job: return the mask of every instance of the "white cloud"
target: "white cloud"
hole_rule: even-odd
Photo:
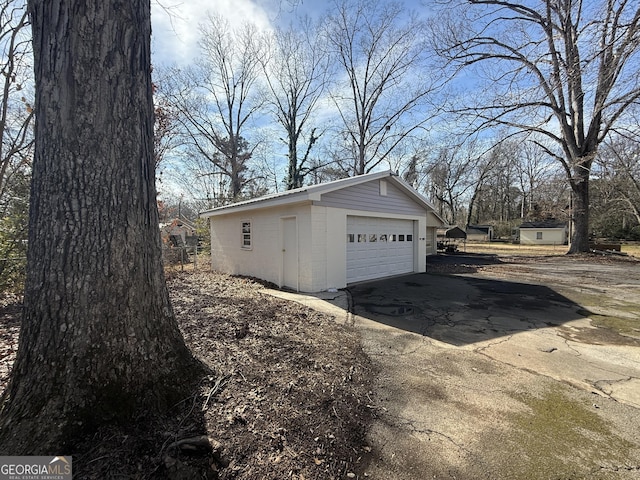
[[[254,23],[259,30],[266,30],[271,28],[272,23],[269,11],[249,0],[218,0],[214,3],[209,0],[185,0],[181,2],[177,0],[159,0],[152,3],[152,60],[154,64],[189,64],[198,54],[198,43],[200,36],[200,26],[206,18],[208,13],[216,13],[226,18],[232,26],[248,22]]]

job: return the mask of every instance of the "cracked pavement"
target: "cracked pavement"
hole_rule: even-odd
[[[331,314],[359,330],[364,348],[379,369],[376,384],[367,402],[376,415],[367,438],[371,452],[363,459],[358,478],[393,480],[452,479],[464,480],[479,479],[640,479],[640,262],[595,261],[591,259],[562,256],[523,259],[475,255],[440,256],[428,258],[428,273],[405,276],[351,286],[346,292],[299,295],[283,292],[269,292]],[[451,262],[453,273],[439,274],[438,262]]]
[[[376,419],[368,435],[371,449],[360,478],[393,479],[517,479],[634,479],[640,477],[640,265],[636,263],[593,264],[559,256],[522,264],[515,260],[504,263],[495,258],[485,264],[461,255],[452,261],[466,265],[461,274],[419,274],[360,284],[349,288],[352,316],[348,318],[360,330],[365,349],[380,369],[374,394]],[[595,314],[614,322],[616,314],[625,316],[626,330],[594,325]],[[430,266],[443,258],[429,257]]]

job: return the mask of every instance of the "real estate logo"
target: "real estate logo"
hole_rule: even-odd
[[[0,456],[0,480],[72,480],[72,456]]]

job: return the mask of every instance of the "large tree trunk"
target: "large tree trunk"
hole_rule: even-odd
[[[572,195],[573,199],[572,204],[572,232],[570,248],[568,254],[589,252],[589,179],[590,171],[584,167],[583,169],[576,169],[575,178],[570,180],[570,184],[572,189]]]
[[[22,326],[18,354],[2,406],[0,452],[7,454],[52,454],[65,450],[78,435],[106,422],[125,420],[140,407],[159,412],[183,396],[188,381],[203,371],[185,345],[172,312],[163,275],[153,163],[153,114],[150,71],[150,0],[103,0],[95,3],[82,0],[31,0],[29,4],[34,40],[36,90],[36,145],[32,182],[27,275]]]

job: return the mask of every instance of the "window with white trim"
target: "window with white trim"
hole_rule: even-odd
[[[242,236],[241,249],[252,249],[252,228],[251,221],[247,220],[242,221]]]

